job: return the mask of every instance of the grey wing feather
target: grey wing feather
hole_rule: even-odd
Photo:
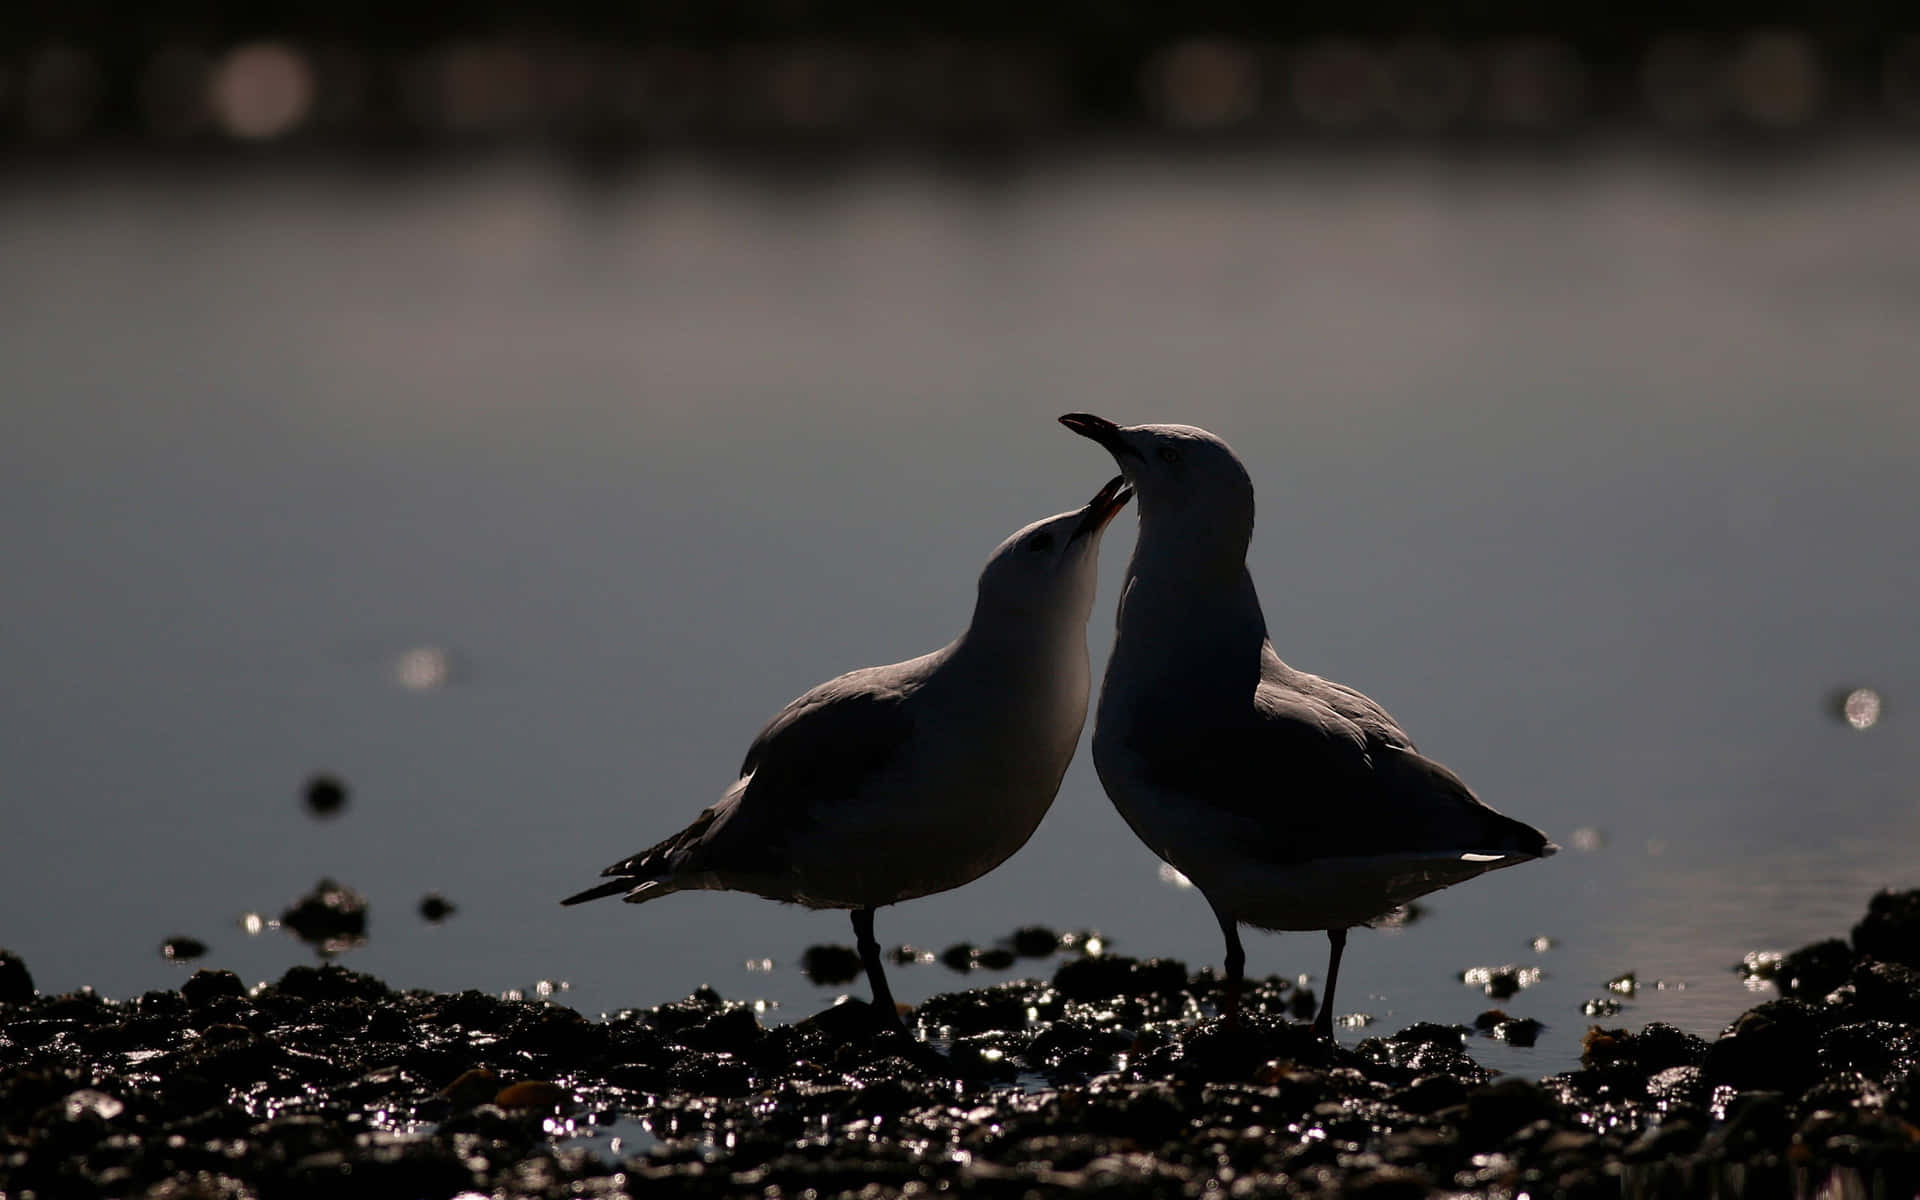
[[[871,668],[839,677],[801,696],[773,719],[752,744],[743,763],[742,776],[750,779],[738,799],[738,812],[702,848],[703,856],[755,870],[774,869],[791,837],[815,825],[822,813],[838,802],[859,794],[868,782],[894,761],[912,739],[915,725],[907,701],[919,684],[917,679],[904,679],[898,668]]]
[[[1273,863],[1408,852],[1535,853],[1546,841],[1538,832],[1485,806],[1449,769],[1417,753],[1380,707],[1351,689],[1339,689],[1339,706],[1326,694],[1269,683],[1259,688],[1251,720],[1234,726],[1193,727],[1160,740],[1144,755],[1155,784],[1242,819],[1249,851]]]
[[[616,894],[681,871],[720,869],[751,874],[775,874],[783,868],[784,849],[793,836],[814,824],[822,808],[858,791],[864,782],[893,759],[912,737],[913,720],[904,703],[917,686],[918,674],[895,667],[858,670],[823,683],[792,702],[770,721],[750,746],[740,771],[747,784],[732,801],[708,808],[687,828],[606,868],[601,874],[614,880],[561,901],[568,905]]]

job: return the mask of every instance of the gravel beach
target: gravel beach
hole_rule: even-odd
[[[1495,1076],[1472,1058],[1475,1041],[1528,1033],[1492,1011],[1474,1028],[1419,1023],[1346,1049],[1315,1038],[1290,1016],[1303,998],[1278,978],[1250,990],[1248,1021],[1231,1030],[1210,1015],[1220,981],[1173,961],[1082,955],[1061,961],[1050,977],[934,996],[909,1017],[946,1056],[872,1033],[866,1006],[855,1000],[790,1024],[764,1026],[753,1007],[702,989],[677,1002],[593,1020],[548,1001],[400,990],[337,965],[301,966],[250,990],[232,972],[198,971],[179,988],[112,1003],[87,992],[37,995],[26,962],[0,952],[0,1188],[8,1197],[373,1197],[694,1195],[871,1198],[944,1192],[1014,1197],[1095,1190],[1136,1195],[1566,1196],[1916,1194],[1920,1175],[1920,891],[1879,894],[1852,933],[1755,966],[1779,990],[1710,1042],[1665,1025],[1590,1029],[1580,1069],[1537,1080]]]

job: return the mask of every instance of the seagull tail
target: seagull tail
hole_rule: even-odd
[[[605,897],[624,893],[633,889],[634,883],[629,879],[618,879],[583,891],[563,899],[560,903],[564,906],[572,906]]]
[[[681,889],[669,880],[628,877],[612,880],[563,899],[560,904],[567,907],[610,896],[620,895],[626,903],[642,903]]]

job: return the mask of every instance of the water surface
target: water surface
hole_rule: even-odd
[[[1643,984],[1617,1021],[1669,1020],[1707,1036],[1754,998],[1728,969],[1744,951],[1843,933],[1876,887],[1912,885],[1920,758],[1907,709],[1920,690],[1913,472],[1920,362],[1920,162],[1868,149],[1806,162],[1699,164],[1628,150],[1542,163],[1394,157],[1177,160],[1113,153],[981,178],[883,163],[801,180],[684,162],[589,185],[534,161],[375,174],[292,167],[181,175],[105,169],[13,178],[0,195],[0,539],[9,559],[0,658],[0,787],[8,809],[1,934],[48,991],[91,985],[117,997],[180,981],[157,945],[186,932],[251,981],[304,957],[289,938],[240,932],[241,912],[275,913],[325,873],[370,896],[372,940],[343,960],[399,985],[503,991],[552,978],[588,1013],[676,998],[703,982],[796,1016],[832,1000],[793,969],[807,943],[851,940],[845,918],[721,894],[564,910],[555,904],[609,862],[676,829],[719,793],[761,721],[822,677],[934,648],[964,624],[979,562],[1014,527],[1078,505],[1112,472],[1104,454],[1051,423],[1063,411],[1203,424],[1248,461],[1261,501],[1252,564],[1281,655],[1370,692],[1488,800],[1580,849],[1435,895],[1413,928],[1352,939],[1341,993],[1379,1029],[1472,1018],[1488,1001],[1457,978],[1470,965],[1534,963],[1546,977],[1504,1006],[1549,1026],[1533,1051],[1475,1044],[1490,1065],[1539,1075],[1572,1062],[1588,1000],[1629,969]],[[1168,885],[1104,799],[1083,750],[1041,832],[989,881],[882,913],[883,941],[986,943],[1024,923],[1105,930],[1117,952],[1217,962],[1219,937],[1202,900]],[[1324,938],[1252,936],[1251,970],[1319,974]],[[1109,532],[1091,647],[1103,663],[1132,520]],[[324,768],[353,786],[347,813],[319,824],[298,805],[301,781]],[[1857,732],[1833,714],[1833,689],[1862,683],[1888,697],[1880,724]],[[395,658],[422,645],[452,654],[444,687],[396,687]],[[903,1001],[963,983],[937,965],[895,972]],[[428,889],[460,905],[439,928],[413,914]]]

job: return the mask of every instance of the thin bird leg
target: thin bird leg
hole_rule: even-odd
[[[1329,963],[1324,994],[1320,1008],[1311,1027],[1316,1035],[1332,1038],[1333,1006],[1339,968],[1347,938],[1347,930],[1342,928],[1327,931],[1331,946]]]
[[[907,1031],[901,1018],[883,970],[880,949],[874,935],[875,910],[870,907],[852,910],[851,917],[856,935],[857,948],[870,983],[875,1013],[883,1028],[895,1030],[906,1036]]]
[[[1227,991],[1223,1014],[1225,1024],[1229,1029],[1238,1027],[1239,1006],[1244,974],[1245,954],[1237,929],[1237,921],[1224,914],[1217,906],[1212,906],[1226,943],[1226,953],[1224,963],[1227,974]]]

